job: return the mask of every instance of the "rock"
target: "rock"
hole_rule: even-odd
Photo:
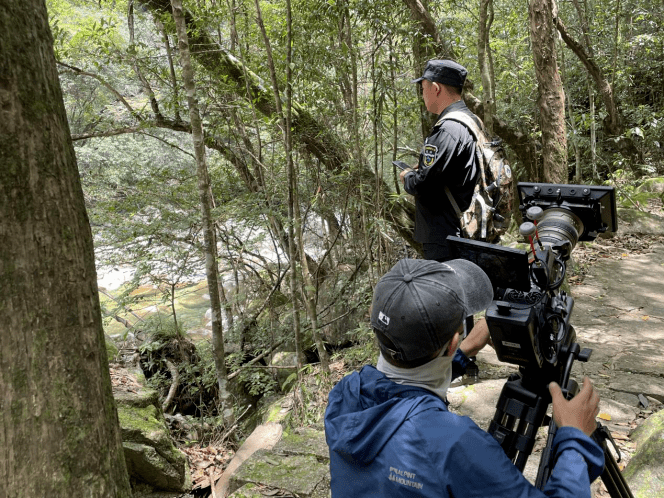
[[[620,391],[635,394],[643,394],[664,402],[664,379],[657,377],[638,374],[627,374],[625,375],[617,375],[614,379],[609,382],[609,388],[615,391]]]
[[[625,231],[635,234],[664,235],[664,218],[634,209],[618,208],[618,214],[621,222],[628,224],[629,228]]]
[[[483,380],[475,384],[456,387],[451,387],[448,391],[448,398],[450,410],[460,415],[464,415],[468,416],[478,425],[483,429],[487,430],[490,422],[494,417],[496,409],[496,404],[499,398],[506,379],[500,379],[498,380]]]
[[[107,358],[109,363],[116,361],[119,351],[117,346],[112,338],[105,334],[105,345],[107,354]]]
[[[183,491],[191,487],[187,457],[174,446],[155,391],[143,387],[136,392],[118,392],[114,394],[117,404],[125,456],[130,479],[135,483],[145,483],[159,490],[176,491]]]
[[[650,178],[645,180],[636,190],[640,192],[661,193],[659,194],[664,193],[664,178],[660,177]]]
[[[622,392],[615,392],[613,396],[616,401],[623,404],[631,407],[635,407],[639,406],[639,400],[638,396],[633,394]]]
[[[303,498],[327,498],[330,492],[329,453],[322,430],[306,429],[284,435],[272,450],[258,450],[240,466],[231,479],[230,489],[235,492],[230,495],[234,498],[256,496],[254,486],[261,486],[273,489],[286,491],[291,494]]]
[[[289,377],[297,372],[297,360],[295,352],[278,352],[274,354],[270,365],[274,366],[293,367],[291,368],[281,368],[273,369],[280,388],[283,388]]]
[[[282,425],[275,423],[259,425],[244,442],[226,468],[220,479],[215,483],[215,494],[219,496],[226,496],[228,491],[232,491],[246,483],[244,482],[238,485],[233,482],[234,474],[240,467],[258,451],[271,449],[275,446],[282,436],[283,430]]]
[[[664,411],[660,411],[650,417],[640,426],[634,432],[631,437],[637,444],[637,449],[623,473],[626,480],[632,492],[636,498],[651,498],[657,496],[664,496],[664,461],[661,457],[664,453]]]

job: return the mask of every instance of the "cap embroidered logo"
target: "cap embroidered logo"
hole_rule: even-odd
[[[378,320],[386,326],[388,326],[390,321],[389,317],[382,312],[379,312]]]

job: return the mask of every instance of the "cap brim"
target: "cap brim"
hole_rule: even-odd
[[[412,83],[418,83],[424,80],[425,79],[424,77],[420,77],[420,78],[415,79],[410,82]]]
[[[466,312],[470,315],[486,310],[493,300],[493,287],[489,278],[485,272],[477,265],[465,259],[454,259],[441,264],[447,265],[453,269],[459,277],[459,283],[463,289]]]

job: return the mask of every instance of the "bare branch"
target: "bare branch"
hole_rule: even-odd
[[[76,74],[93,78],[101,83],[112,93],[116,96],[116,97],[125,107],[134,118],[140,121],[144,121],[144,117],[140,115],[140,113],[134,109],[118,91],[100,75],[87,71],[60,61],[56,61],[57,64]]]

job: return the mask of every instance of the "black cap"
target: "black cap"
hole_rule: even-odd
[[[426,64],[423,75],[411,82],[418,83],[425,79],[431,81],[455,87],[463,87],[467,74],[467,70],[459,64],[450,60],[429,60]]]
[[[486,309],[493,299],[493,289],[490,280],[480,267],[469,261],[458,259],[443,263],[427,260],[403,259],[381,278],[374,290],[371,314],[371,324],[377,337],[382,354],[399,366],[414,367],[427,362],[450,341],[466,317]]]

